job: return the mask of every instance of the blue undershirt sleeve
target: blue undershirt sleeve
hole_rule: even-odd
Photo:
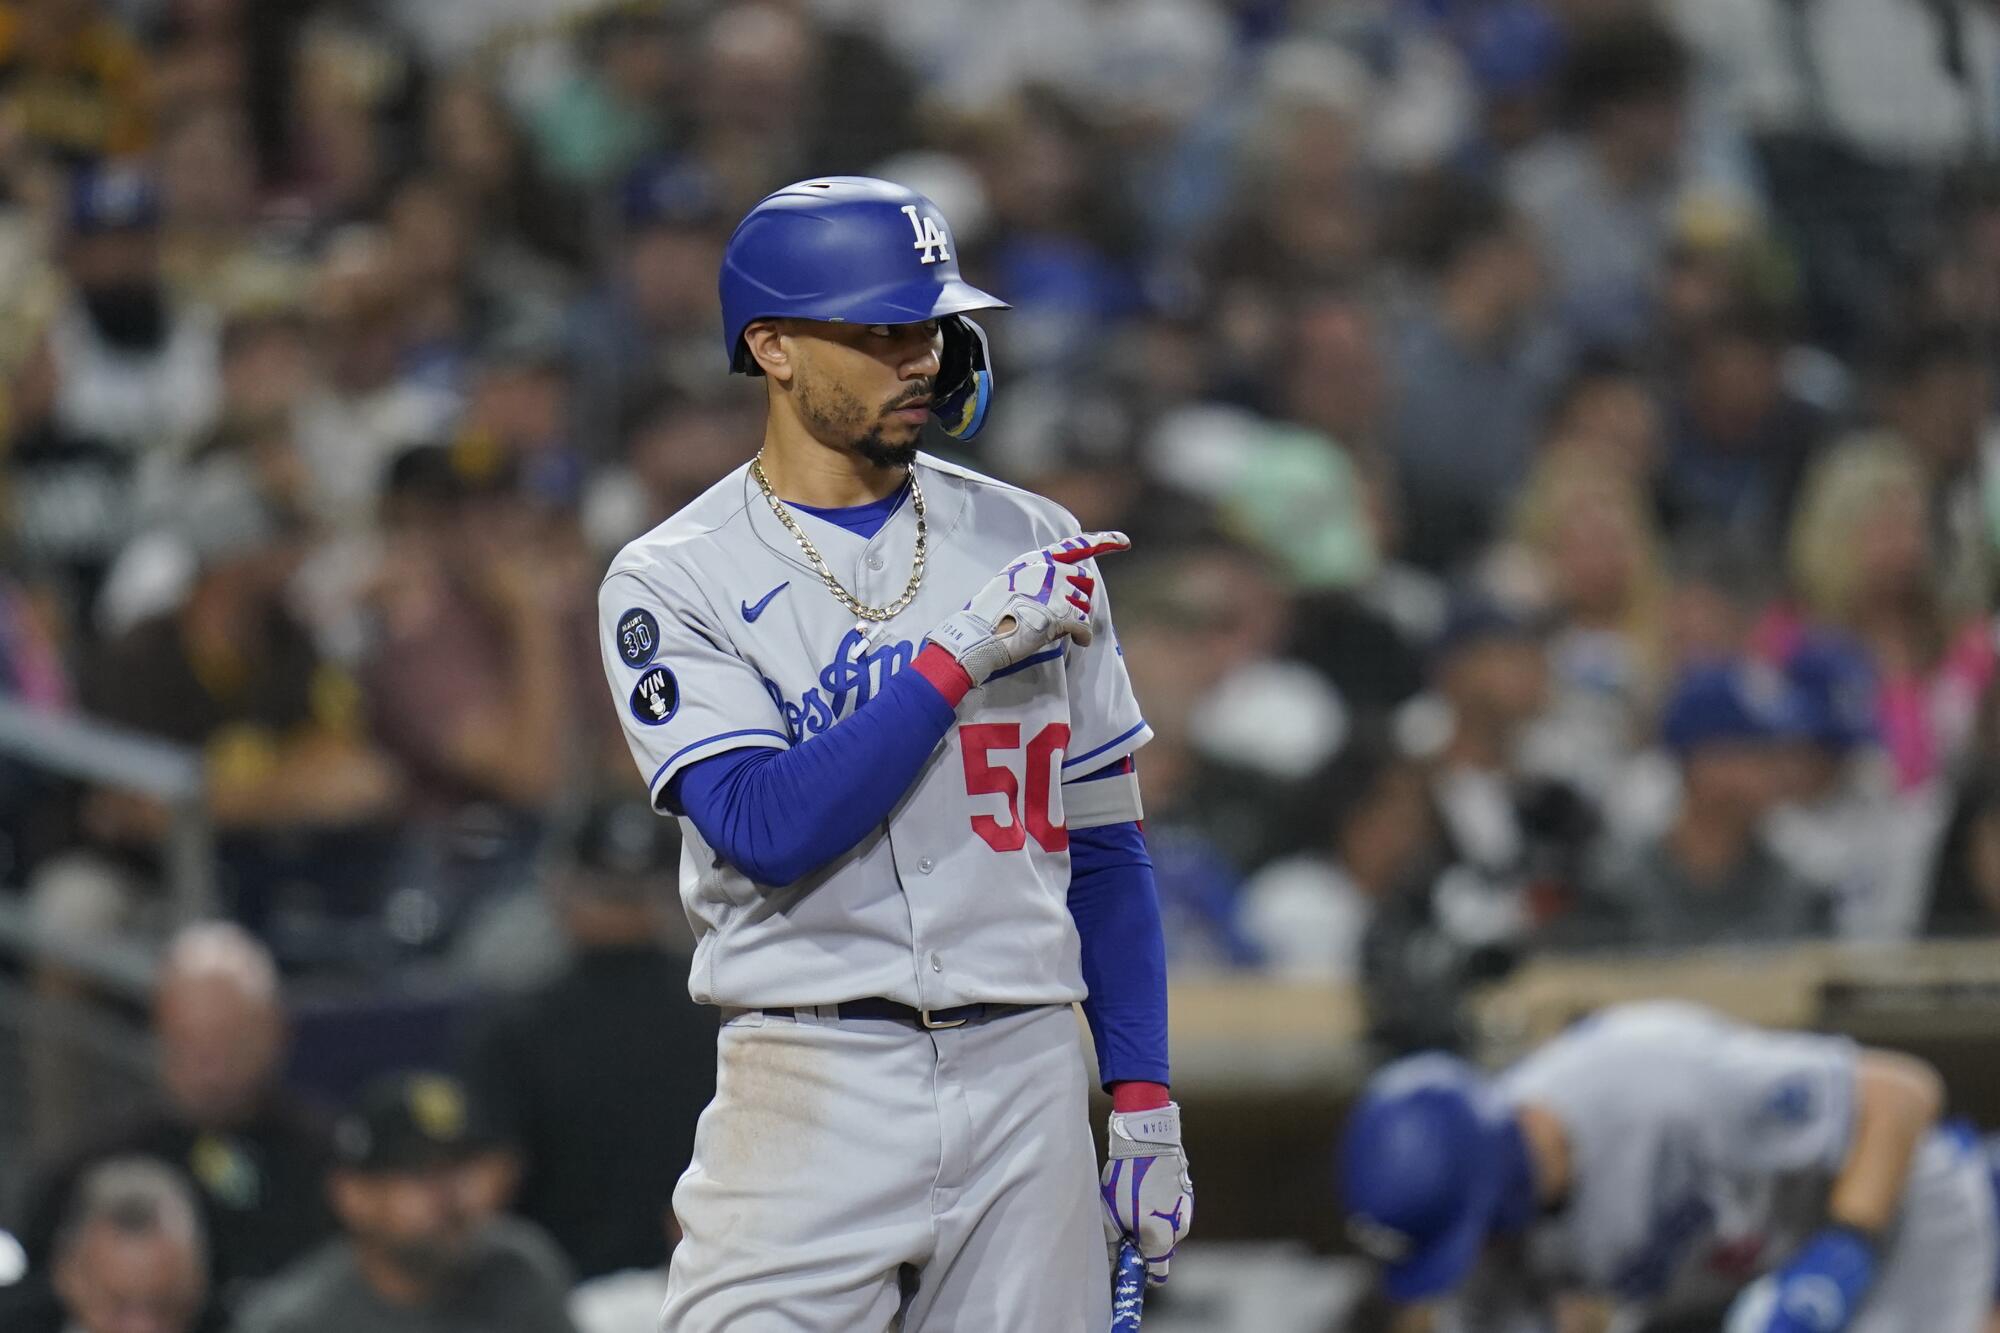
[[[756,884],[781,887],[803,879],[847,853],[886,818],[950,728],[956,715],[953,704],[918,670],[903,670],[840,724],[789,749],[740,748],[699,761],[676,775],[666,791],[670,807],[685,813],[711,847]]]
[[[1124,822],[1070,832],[1071,876],[1068,904],[1080,938],[1082,970],[1089,993],[1082,1006],[1096,1048],[1100,1081],[1106,1086],[1132,1080],[1170,1085],[1165,954],[1161,914],[1150,858],[1138,822]]]

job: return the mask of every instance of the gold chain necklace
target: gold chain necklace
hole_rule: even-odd
[[[926,513],[924,497],[913,464],[910,470],[909,482],[916,529],[913,563],[907,586],[898,598],[885,607],[877,608],[864,604],[840,583],[816,548],[775,493],[762,469],[761,452],[750,464],[750,472],[775,516],[794,538],[807,561],[833,596],[858,618],[879,623],[889,620],[909,606],[918,592],[925,569],[927,542]]]

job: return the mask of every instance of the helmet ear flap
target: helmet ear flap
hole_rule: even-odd
[[[994,388],[987,338],[979,324],[963,316],[953,315],[939,321],[944,343],[931,414],[942,430],[954,439],[971,440],[984,424]]]

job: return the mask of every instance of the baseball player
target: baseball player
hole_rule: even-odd
[[[1996,1228],[1992,1188],[1971,1138],[1939,1127],[1939,1078],[1922,1062],[1834,1037],[1755,1030],[1691,1005],[1656,1003],[1613,1008],[1569,1031],[1492,1081],[1446,1055],[1419,1055],[1388,1066],[1372,1080],[1345,1128],[1341,1167],[1351,1234],[1383,1263],[1386,1294],[1403,1303],[1443,1298],[1439,1327],[1459,1333],[1510,1333],[1552,1329],[1554,1299],[1574,1291],[1612,1300],[1620,1330],[1678,1325],[1740,1333],[1981,1333],[1995,1286]]]
[[[658,808],[679,818],[684,840],[680,893],[697,936],[690,991],[723,1011],[716,1088],[673,1202],[685,1237],[674,1254],[663,1320],[669,1330],[1104,1330],[1110,1307],[1106,1238],[1134,1237],[1158,1282],[1192,1217],[1192,1192],[1167,1076],[1163,940],[1131,756],[1151,737],[1129,687],[1096,560],[1127,545],[1119,533],[1088,533],[1053,503],[917,451],[927,421],[968,439],[984,420],[993,385],[983,333],[964,314],[1005,304],[961,280],[952,232],[929,198],[883,180],[834,177],[802,181],[766,197],[741,221],[726,249],[719,288],[730,369],[765,378],[768,420],[757,456],[616,557],[599,592],[603,662],[630,747]],[[1100,1190],[1074,1003],[1081,1000],[1114,1108]]]

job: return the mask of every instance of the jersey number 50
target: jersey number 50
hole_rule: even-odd
[[[1004,822],[984,813],[971,815],[971,828],[996,852],[1020,851],[1029,835],[1046,852],[1059,852],[1068,848],[1067,829],[1052,813],[1056,756],[1067,748],[1071,732],[1066,723],[1049,723],[1026,743],[1024,755],[1025,785],[1010,763],[989,760],[995,752],[1022,749],[1019,723],[979,723],[960,726],[960,739],[968,796],[1003,794],[1009,818]]]

